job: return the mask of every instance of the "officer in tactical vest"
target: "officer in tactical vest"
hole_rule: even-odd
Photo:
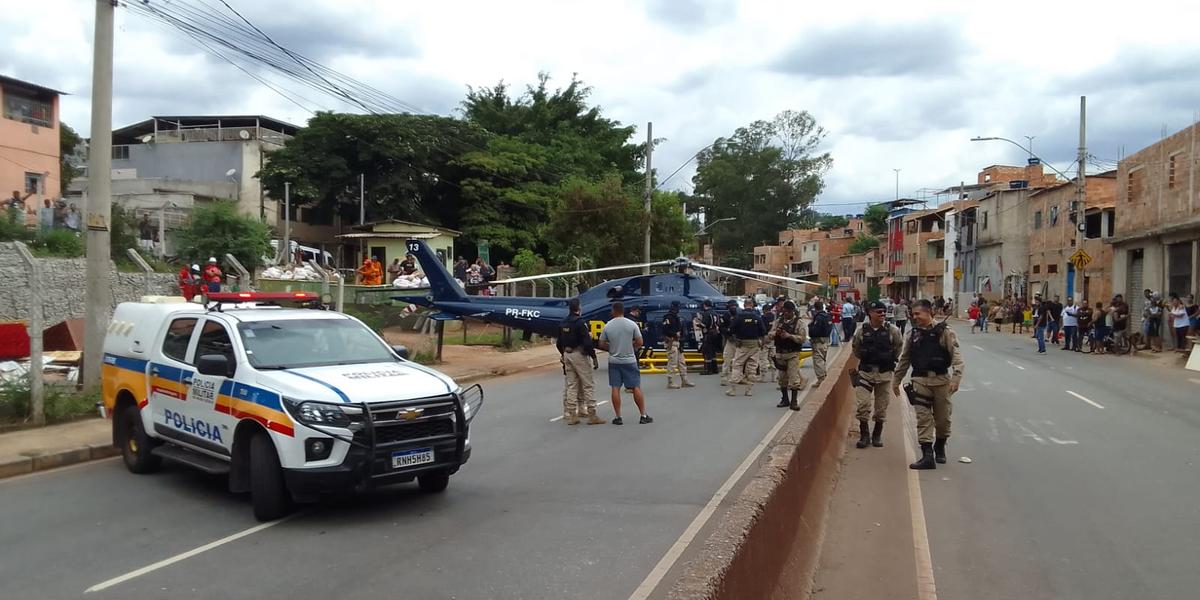
[[[667,355],[667,362],[666,367],[668,383],[668,389],[679,389],[680,385],[674,384],[674,374],[678,373],[683,387],[695,387],[687,378],[687,368],[683,356],[682,346],[683,324],[679,314],[681,304],[677,301],[672,301],[668,312],[664,317],[661,323],[661,330]]]
[[[778,380],[781,397],[777,407],[789,407],[793,410],[799,410],[798,394],[807,384],[800,371],[800,362],[799,355],[806,337],[805,332],[794,302],[788,300],[783,303],[783,308],[774,322],[768,337],[774,348],[774,359],[778,372]]]
[[[826,376],[826,361],[833,325],[830,315],[825,311],[823,302],[818,300],[813,303],[810,323],[808,325],[808,334],[811,341],[813,367],[816,378],[816,385],[820,385]]]
[[[775,344],[769,343],[764,343],[756,359],[758,364],[757,382],[770,382],[775,380],[776,376],[776,368],[774,364]],[[768,332],[772,329],[773,324],[777,317],[773,309],[773,304],[765,304],[762,309],[761,316],[765,327]]]
[[[736,339],[733,363],[726,396],[735,396],[737,384],[745,383],[745,396],[753,396],[753,385],[757,370],[757,355],[763,343],[763,338],[767,332],[760,313],[755,308],[755,300],[747,298],[744,304],[744,309],[734,317],[732,329],[733,335]]]
[[[958,389],[963,375],[964,365],[955,334],[944,322],[934,324],[931,302],[921,299],[911,305],[913,328],[905,343],[892,377],[893,393],[900,395],[900,383],[911,366],[912,372],[911,382],[904,390],[916,413],[918,434],[922,457],[909,466],[913,469],[935,469],[937,463],[946,463],[945,447],[951,431],[952,396]]]
[[[602,424],[606,422],[596,414],[596,404],[594,396],[593,367],[593,360],[595,353],[593,342],[585,321],[580,314],[580,303],[576,297],[568,302],[569,316],[560,323],[556,346],[561,354],[565,377],[564,418],[568,425],[575,425],[579,423],[581,408],[586,411],[588,424]]]
[[[851,345],[853,353],[859,360],[858,368],[850,372],[856,398],[860,437],[856,445],[857,448],[882,447],[882,432],[892,392],[891,383],[893,372],[904,345],[903,336],[897,327],[885,321],[886,305],[879,301],[872,301],[867,308],[868,320],[854,332]],[[874,430],[868,430],[868,422],[874,417]]]
[[[721,386],[727,385],[729,381],[737,346],[733,328],[738,312],[737,300],[731,299],[726,303],[726,311],[720,314],[720,321],[719,328],[723,341],[721,373]]]
[[[704,360],[704,367],[701,374],[706,375],[717,374],[719,371],[716,360],[716,354],[721,346],[721,334],[719,329],[718,316],[714,313],[712,301],[706,299],[702,303],[702,310],[694,315],[693,324]]]

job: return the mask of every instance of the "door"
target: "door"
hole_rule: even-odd
[[[1130,326],[1130,333],[1137,331],[1131,327],[1136,323],[1140,326],[1142,319],[1142,311],[1145,306],[1145,298],[1143,292],[1143,258],[1142,249],[1130,251],[1129,257],[1127,293],[1125,299],[1130,306],[1130,314],[1128,322]]]
[[[150,365],[150,386],[149,401],[151,410],[152,428],[157,435],[186,443],[186,438],[182,437],[187,396],[187,386],[192,376],[192,369],[187,359],[194,342],[198,317],[182,317],[173,319],[168,325],[159,351]]]
[[[1072,263],[1067,263],[1066,279],[1066,298],[1070,298],[1074,297],[1075,269]]]
[[[224,375],[202,375],[197,371],[189,375],[186,408],[186,426],[195,446],[211,453],[227,456],[231,453],[234,432],[238,418],[227,398],[221,400],[221,389],[226,387],[224,396],[231,396],[232,380]],[[233,368],[237,363],[232,334],[224,323],[213,318],[206,317],[200,326],[194,350],[190,357],[190,364],[197,365],[200,357],[206,355],[223,355]]]
[[[386,246],[372,246],[370,249],[370,256],[379,260],[385,267],[388,263],[387,250]]]

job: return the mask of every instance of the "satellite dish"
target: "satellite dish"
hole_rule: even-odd
[[[237,171],[235,170],[237,169],[230,169],[224,174],[228,177],[231,177],[235,175]]]
[[[251,136],[249,132],[248,131],[243,129],[244,130],[240,130],[238,134],[241,139],[245,140],[249,140]]]

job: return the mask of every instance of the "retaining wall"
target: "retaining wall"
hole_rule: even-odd
[[[847,373],[851,361],[849,352],[843,352],[829,366],[827,380],[811,394],[799,414],[792,418],[776,437],[766,459],[707,540],[699,556],[687,564],[668,596],[673,600],[691,599],[736,600],[783,600],[809,597],[833,492],[845,449],[845,440],[852,416],[853,392]]]

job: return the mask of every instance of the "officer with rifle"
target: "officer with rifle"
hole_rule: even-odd
[[[913,328],[906,341],[892,376],[893,393],[899,396],[901,383],[911,366],[912,372],[911,382],[903,389],[914,408],[917,420],[918,439],[922,454],[921,458],[909,466],[913,469],[935,469],[937,464],[946,462],[945,447],[951,432],[952,395],[957,392],[963,375],[964,365],[955,334],[945,322],[934,323],[931,302],[922,298],[911,305]]]
[[[717,374],[719,371],[716,360],[717,351],[721,348],[721,334],[719,328],[718,317],[713,311],[713,303],[707,299],[702,302],[702,310],[693,316],[693,325],[704,361],[704,365],[701,375]]]
[[[687,378],[687,367],[684,360],[682,346],[683,325],[679,313],[681,305],[680,301],[672,301],[668,312],[664,317],[661,323],[661,330],[667,355],[666,367],[668,383],[668,389],[679,389],[680,385],[675,384],[674,378],[676,372],[679,376],[683,388],[695,387]]]
[[[576,297],[568,302],[569,316],[560,325],[556,346],[561,354],[565,380],[564,407],[564,419],[568,425],[577,425],[580,420],[580,409],[586,410],[587,424],[602,424],[606,422],[597,415],[594,393],[593,362],[596,354],[586,321],[581,317],[580,302]]]
[[[749,298],[745,300],[743,310],[737,313],[733,321],[732,332],[736,340],[728,388],[725,392],[727,396],[735,396],[738,384],[745,383],[745,396],[753,396],[753,385],[757,371],[757,356],[763,344],[763,337],[768,333],[761,315],[756,309],[754,300]]]
[[[882,447],[882,433],[887,411],[892,394],[891,384],[894,369],[903,350],[904,340],[899,328],[885,321],[886,306],[878,300],[868,303],[867,312],[868,319],[853,335],[851,344],[853,353],[859,360],[858,369],[849,371],[855,392],[860,438],[856,444],[856,448]],[[869,430],[868,423],[874,418],[874,430]]]
[[[775,320],[768,337],[774,347],[774,357],[775,365],[778,370],[778,380],[781,397],[777,407],[789,407],[793,410],[799,410],[798,394],[807,384],[800,371],[799,355],[806,337],[805,329],[799,317],[795,303],[789,300],[784,302],[779,315]]]

